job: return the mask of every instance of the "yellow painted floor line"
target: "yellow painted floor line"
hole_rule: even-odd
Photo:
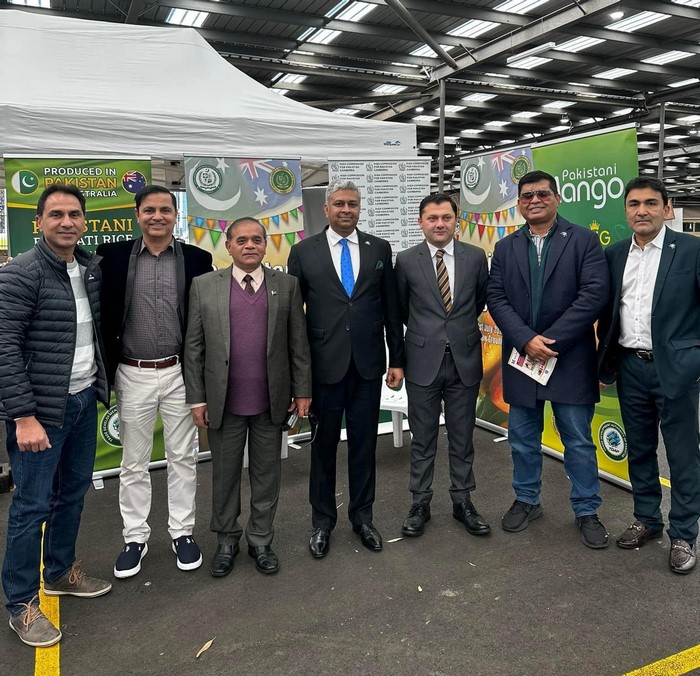
[[[36,648],[35,653],[35,665],[34,676],[60,676],[60,642],[46,648]],[[49,596],[44,595],[43,581],[40,585],[39,597],[40,607],[45,616],[57,627],[60,629],[60,608],[59,597]],[[45,524],[42,527],[42,547],[40,569],[40,578],[43,580],[43,535]]]
[[[660,482],[662,486],[669,488],[671,487],[671,484],[669,480],[663,477],[660,477]]]
[[[694,647],[623,675],[624,676],[680,676],[692,672],[693,670],[700,669],[700,645]]]

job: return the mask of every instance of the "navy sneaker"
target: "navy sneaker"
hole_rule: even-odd
[[[115,577],[121,579],[134,576],[140,572],[141,568],[141,561],[148,551],[147,543],[127,542],[117,559],[113,572]]]
[[[173,540],[172,548],[177,557],[177,565],[180,570],[195,570],[201,566],[203,558],[200,550],[192,535],[185,535]]]

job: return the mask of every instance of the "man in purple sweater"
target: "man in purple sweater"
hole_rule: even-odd
[[[232,267],[203,275],[194,280],[190,296],[189,322],[186,336],[184,362],[187,397],[197,427],[207,427],[213,462],[213,482],[211,530],[217,534],[217,548],[210,567],[212,576],[221,577],[231,573],[242,533],[238,519],[241,511],[240,484],[245,445],[248,438],[251,511],[245,533],[250,557],[254,558],[257,570],[264,574],[277,573],[280,564],[271,546],[274,534],[273,523],[280,490],[282,425],[290,411],[296,408],[300,416],[306,416],[311,402],[311,368],[304,313],[298,281],[290,275],[261,265],[266,249],[267,232],[255,218],[240,218],[232,223],[227,232],[226,247],[233,260]]]

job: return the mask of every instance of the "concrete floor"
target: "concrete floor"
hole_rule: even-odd
[[[344,517],[332,535],[330,555],[314,561],[307,550],[311,516],[307,498],[308,448],[294,451],[283,463],[283,489],[276,521],[275,549],[283,564],[278,576],[261,576],[243,550],[230,577],[214,580],[207,568],[216,543],[209,532],[211,463],[200,464],[197,538],[206,558],[203,567],[189,574],[177,570],[166,527],[165,471],[154,471],[153,531],[141,574],[128,580],[114,580],[110,574],[121,545],[117,480],[107,480],[104,489],[87,495],[78,550],[85,571],[114,581],[113,592],[95,600],[61,598],[61,669],[70,676],[281,674],[524,676],[618,676],[700,643],[700,570],[688,576],[673,575],[667,567],[669,540],[652,541],[639,551],[589,550],[581,544],[568,503],[568,483],[559,460],[544,458],[543,516],[522,533],[510,534],[500,530],[500,516],[512,504],[510,449],[490,432],[476,430],[478,488],[472,499],[494,528],[491,537],[472,538],[450,514],[445,436],[441,435],[431,520],[423,537],[386,543],[397,536],[408,508],[408,433],[403,448],[394,449],[390,435],[379,437],[378,486],[374,521],[386,540],[382,554],[364,550]],[[32,675],[35,651],[21,644],[3,621],[0,631],[0,674]],[[631,496],[626,490],[604,482],[601,517],[613,536],[625,529],[631,518]],[[345,517],[348,504],[344,443],[340,446],[338,489],[339,513]],[[9,494],[0,495],[0,541],[4,543]],[[214,644],[197,660],[194,655],[211,638]]]

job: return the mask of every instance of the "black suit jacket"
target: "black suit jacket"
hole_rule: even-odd
[[[142,237],[135,240],[101,244],[96,251],[102,258],[100,265],[102,272],[101,303],[102,311],[102,328],[105,345],[110,383],[114,384],[114,378],[121,355],[121,341],[127,313],[133,290],[133,281],[136,256],[141,249]],[[196,247],[176,241],[174,246],[182,251],[182,265],[178,267],[177,278],[181,327],[183,338],[186,330],[190,289],[193,278],[212,270],[212,254]]]
[[[670,399],[680,398],[700,377],[700,238],[667,229],[653,295],[651,323],[653,353],[660,384],[665,396]],[[598,357],[600,380],[605,383],[611,383],[617,378],[619,345],[621,288],[631,240],[627,239],[607,247],[605,252],[609,269],[612,292],[610,301],[598,327],[599,344]]]
[[[307,332],[311,350],[313,380],[320,384],[338,383],[347,373],[351,356],[361,377],[367,379],[380,378],[386,370],[385,329],[391,367],[404,368],[403,329],[399,311],[395,276],[390,245],[383,239],[358,231],[360,255],[360,267],[351,298],[347,296],[333,264],[325,230],[319,234],[296,244],[291,249],[288,264],[288,272],[298,278],[303,299],[306,304]]]

